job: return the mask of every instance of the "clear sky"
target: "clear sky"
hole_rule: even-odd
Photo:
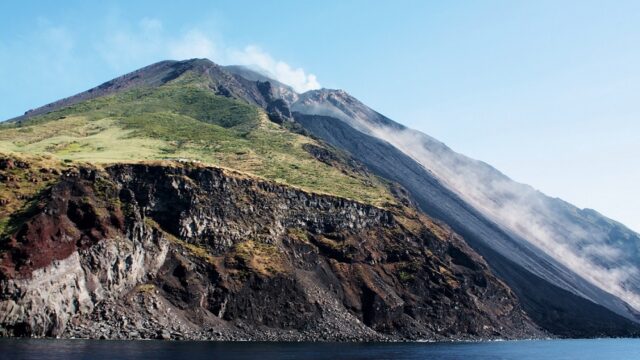
[[[640,1],[515,1],[327,1],[7,1],[0,2],[0,120],[16,116],[28,109],[79,92],[136,68],[168,58],[209,57],[222,64],[238,63],[258,65],[301,90],[320,86],[344,89],[392,119],[436,137],[458,151],[491,164],[518,181],[528,183],[550,195],[560,197],[582,207],[594,208],[640,232]]]

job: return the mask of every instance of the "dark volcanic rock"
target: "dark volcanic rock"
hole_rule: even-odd
[[[493,276],[484,261],[455,234],[408,207],[383,209],[331,196],[314,194],[218,169],[189,164],[151,165],[114,165],[100,171],[84,167],[63,175],[39,197],[39,206],[25,217],[23,225],[2,244],[4,280],[0,281],[0,332],[6,336],[61,336],[65,337],[242,340],[361,340],[491,338],[523,338],[543,335],[526,316],[511,291]]]
[[[517,261],[495,250],[488,243],[507,249],[514,247],[513,254],[532,255],[530,251],[517,245],[512,237],[477,211],[446,187],[427,169],[389,143],[359,131],[342,120],[331,116],[307,115],[295,112],[294,117],[308,132],[352,156],[366,166],[367,170],[402,185],[421,209],[430,216],[443,221],[464,237],[465,241],[484,257],[498,276],[506,282],[518,296],[525,311],[539,325],[550,332],[563,337],[637,336],[640,332],[640,326],[605,307],[569,291],[531,271],[531,265]],[[580,285],[586,294],[592,294],[594,298],[620,300],[587,282],[574,274],[572,278],[573,287]],[[538,268],[545,268],[553,274],[553,265],[548,259],[535,257],[539,261]],[[350,115],[357,116],[373,116],[356,106]],[[344,106],[335,94],[330,100],[340,106]],[[376,122],[391,121],[377,114]],[[566,268],[556,274],[570,273]],[[326,94],[319,91],[317,96]]]
[[[278,99],[269,103],[266,109],[268,115],[270,120],[276,123],[281,124],[287,121],[293,121],[292,115],[287,103],[283,99]]]

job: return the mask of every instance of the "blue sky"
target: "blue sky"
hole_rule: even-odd
[[[640,231],[640,6],[639,1],[353,1],[173,1],[2,1],[0,10],[0,120],[16,116],[26,110],[81,91],[129,71],[162,59],[206,56],[221,64],[238,63],[260,65],[301,90],[318,86],[344,89],[389,117],[438,138],[459,152],[488,162],[515,179],[583,207],[593,208]]]

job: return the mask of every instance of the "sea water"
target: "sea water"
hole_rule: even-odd
[[[0,359],[178,359],[196,360],[201,359],[223,360],[228,359],[333,359],[505,359],[571,359],[640,360],[640,339],[551,340],[439,343],[340,343],[220,342],[158,341],[58,340],[0,339]]]

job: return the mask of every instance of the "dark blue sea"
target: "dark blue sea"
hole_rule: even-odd
[[[229,359],[257,359],[261,360],[278,359],[465,359],[569,359],[640,360],[640,339],[562,340],[484,342],[466,343],[250,343],[140,341],[47,340],[14,340],[0,339],[0,359],[18,360],[23,359],[183,359],[191,360],[206,359],[224,360]]]

